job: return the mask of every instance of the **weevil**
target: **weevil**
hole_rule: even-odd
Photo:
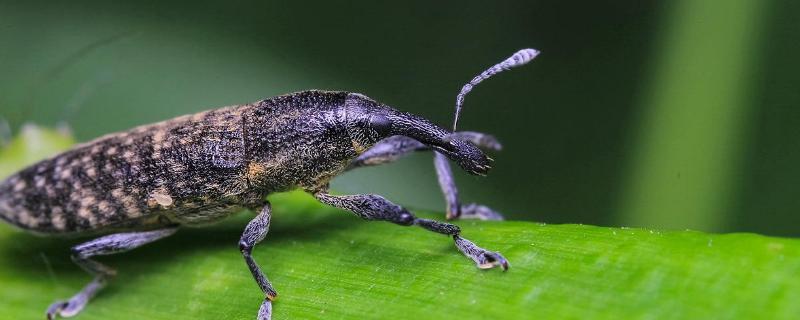
[[[368,221],[387,221],[403,226],[416,226],[452,237],[458,250],[484,269],[498,267],[507,270],[510,263],[499,253],[486,250],[461,236],[460,228],[454,224],[417,217],[406,209],[376,194],[334,195],[328,192],[330,179],[348,170],[391,162],[414,151],[429,150],[435,153],[435,168],[447,203],[446,218],[502,219],[501,215],[483,205],[460,205],[448,158],[470,174],[486,175],[492,163],[482,149],[499,149],[499,143],[488,134],[455,131],[464,96],[477,84],[497,73],[527,63],[539,53],[534,49],[524,49],[472,79],[458,94],[453,131],[446,130],[419,116],[399,111],[359,93],[311,90],[282,95],[248,104],[225,107],[139,127],[124,132],[107,135],[35,164],[10,176],[0,184],[0,219],[27,231],[46,236],[97,235],[101,237],[72,247],[72,260],[93,276],[93,280],[71,298],[53,303],[46,310],[47,319],[76,316],[117,271],[92,258],[130,250],[174,234],[182,226],[200,226],[217,222],[245,208],[257,213],[244,229],[238,246],[254,279],[265,296],[257,315],[260,320],[270,319],[276,291],[251,254],[254,246],[266,237],[270,223],[271,207],[265,195],[299,188],[308,192],[322,203],[349,211]]]

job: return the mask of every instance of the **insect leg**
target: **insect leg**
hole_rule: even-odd
[[[82,268],[94,276],[94,279],[79,292],[68,300],[54,302],[47,310],[47,319],[53,319],[57,316],[68,317],[74,316],[82,310],[87,303],[98,291],[104,287],[107,280],[116,274],[115,270],[90,258],[94,256],[114,254],[127,251],[168,236],[176,232],[178,228],[170,228],[143,232],[118,233],[105,236],[96,239],[76,246],[72,248],[72,260]]]
[[[446,201],[446,216],[448,220],[455,219],[503,220],[502,215],[485,206],[472,203],[465,205],[461,205],[458,199],[458,193],[449,161],[447,157],[438,152],[434,152],[434,165],[436,169],[439,184]],[[428,146],[412,138],[404,136],[393,136],[382,140],[363,153],[349,165],[348,170],[360,167],[379,165],[395,161],[400,158],[415,151],[430,150]],[[493,136],[477,132],[464,131],[451,134],[448,138],[466,140],[485,150],[499,150],[503,147]]]
[[[348,170],[362,167],[379,165],[393,162],[415,151],[430,150],[428,146],[412,138],[398,135],[386,138],[378,142],[374,146],[367,150],[349,164]]]
[[[438,152],[434,152],[434,164],[437,174],[438,182],[445,198],[446,202],[446,216],[447,220],[458,219],[501,220],[504,219],[502,215],[486,206],[473,203],[464,205],[460,204],[458,197],[458,190],[453,177],[452,169],[446,156]]]
[[[361,167],[379,165],[389,163],[395,161],[412,152],[430,150],[430,147],[412,138],[405,136],[396,135],[383,139],[370,148],[349,164],[348,169],[349,170]],[[497,151],[503,147],[500,144],[493,136],[478,132],[463,131],[450,134],[447,139],[457,139],[470,141],[481,149]]]
[[[386,221],[405,226],[415,225],[434,232],[452,236],[459,251],[469,258],[476,262],[477,266],[482,269],[486,269],[499,266],[505,271],[509,265],[506,259],[499,253],[488,251],[461,237],[459,227],[449,223],[434,220],[418,218],[404,208],[389,201],[378,195],[368,194],[336,196],[325,193],[315,193],[314,195],[319,201],[338,208],[350,211],[362,218],[369,221]]]
[[[436,169],[439,184],[447,203],[446,217],[448,220],[455,219],[504,220],[502,215],[486,206],[473,203],[465,205],[460,204],[458,200],[458,193],[449,162],[446,156],[438,152],[434,152],[434,165]],[[459,139],[469,141],[484,150],[498,151],[502,149],[502,145],[494,136],[478,132],[466,131],[455,132],[448,136],[448,139]]]
[[[271,216],[271,208],[270,203],[266,202],[258,215],[247,224],[239,242],[239,247],[247,265],[259,287],[266,296],[259,310],[257,320],[267,320],[271,318],[272,300],[276,299],[277,293],[269,281],[256,262],[252,259],[251,252],[255,245],[263,240],[268,232]]]

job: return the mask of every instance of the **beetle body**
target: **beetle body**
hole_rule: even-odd
[[[35,164],[5,179],[0,185],[0,219],[27,231],[44,235],[80,235],[101,233],[106,235],[72,247],[72,260],[95,278],[71,298],[54,302],[46,311],[47,319],[77,315],[117,271],[92,258],[127,251],[176,233],[179,226],[196,226],[216,222],[244,208],[258,213],[246,226],[239,241],[239,249],[255,281],[265,296],[256,319],[269,320],[277,293],[252,256],[252,250],[268,233],[272,211],[267,194],[299,188],[311,193],[320,202],[349,211],[366,220],[391,222],[403,226],[416,226],[452,237],[458,250],[481,268],[508,267],[508,262],[501,254],[483,249],[460,235],[460,228],[454,224],[416,217],[406,209],[376,194],[334,195],[328,193],[328,181],[346,170],[391,162],[408,153],[423,150],[435,151],[434,164],[447,204],[447,219],[469,218],[502,220],[502,216],[485,206],[475,204],[461,205],[448,159],[453,160],[468,173],[482,175],[489,170],[490,160],[479,148],[498,150],[501,145],[491,136],[475,132],[449,132],[420,117],[394,109],[356,93],[310,90],[276,97],[249,104],[227,107],[186,116],[102,137]],[[458,95],[454,131],[465,95],[477,84],[497,73],[526,63],[539,53],[532,49],[524,49],[472,79]]]
[[[446,131],[421,118],[389,108],[359,94],[345,92],[303,91],[247,104],[207,111],[108,135],[36,164],[6,179],[0,186],[0,216],[12,224],[35,233],[54,234],[73,234],[157,228],[169,225],[198,225],[216,221],[243,208],[254,208],[262,204],[265,194],[298,188],[312,191],[325,189],[329,180],[343,171],[352,160],[379,140],[393,134],[404,134],[416,137],[424,142],[434,142],[446,135]],[[458,144],[474,163],[467,164],[474,171],[485,171],[489,162],[480,151],[468,144]],[[439,145],[442,151],[453,150],[456,144]]]

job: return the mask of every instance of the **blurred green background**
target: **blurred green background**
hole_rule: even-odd
[[[506,148],[495,156],[495,169],[484,179],[457,173],[463,201],[484,203],[514,218],[547,222],[751,232],[790,236],[800,235],[800,201],[795,187],[800,181],[800,61],[800,2],[746,0],[724,1],[660,1],[569,2],[561,1],[487,2],[350,2],[134,1],[0,2],[0,116],[8,121],[15,132],[26,122],[55,126],[66,122],[79,140],[214,107],[250,102],[283,93],[315,88],[361,92],[397,108],[422,115],[444,126],[451,123],[455,96],[463,83],[485,68],[525,46],[544,52],[531,65],[501,75],[480,86],[467,98],[460,129],[493,133]],[[375,192],[413,208],[443,210],[430,154],[418,154],[395,164],[347,173],[332,184],[339,192]]]

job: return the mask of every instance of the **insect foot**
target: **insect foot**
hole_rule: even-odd
[[[272,309],[272,305],[271,300],[267,299],[265,299],[262,304],[260,308],[257,316],[257,320],[269,320],[271,319]]]
[[[460,215],[458,218],[463,219],[492,220],[504,220],[504,218],[501,214],[486,206],[474,203],[469,203],[471,204],[461,205],[460,210],[461,210]]]
[[[453,236],[457,248],[465,255],[473,260],[476,264],[478,268],[484,269],[488,269],[500,266],[505,271],[510,267],[509,262],[500,254],[496,252],[488,251],[476,245],[472,242],[457,235]]]
[[[81,291],[67,301],[58,301],[50,305],[47,310],[46,315],[48,320],[56,319],[57,316],[66,317],[71,317],[76,315],[85,307],[88,302],[94,295],[98,291],[104,287],[106,282],[104,276],[98,276]]]

